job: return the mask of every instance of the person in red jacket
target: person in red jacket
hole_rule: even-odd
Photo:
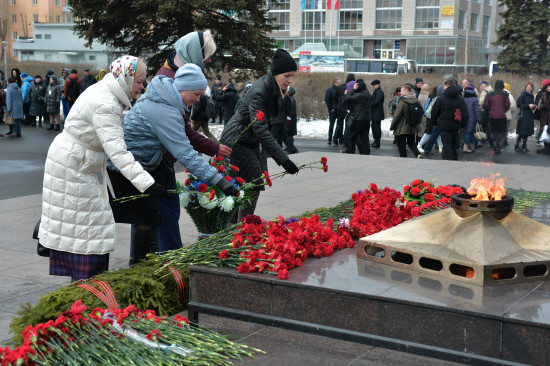
[[[80,88],[81,80],[78,76],[78,72],[76,69],[72,69],[69,77],[65,79],[64,86],[64,94],[65,98],[69,101],[69,111],[79,96],[80,94]]]
[[[507,130],[507,125],[506,112],[510,107],[510,101],[508,95],[504,90],[504,82],[501,80],[497,80],[495,84],[495,90],[487,96],[483,106],[484,110],[488,112],[490,137],[493,141],[494,150],[495,154],[500,154],[506,140]]]
[[[179,39],[174,45],[174,50],[170,55],[163,66],[159,69],[156,75],[164,75],[173,79],[178,69],[187,63],[197,64],[203,71],[207,63],[211,63],[211,57],[217,48],[212,34],[207,30],[205,31],[192,32]],[[179,197],[175,194],[168,197],[159,198],[158,203],[161,215],[161,226],[157,228],[158,248],[151,248],[151,251],[157,250],[161,252],[181,248],[183,244],[179,227],[180,207]],[[189,113],[183,117],[186,123],[185,132],[195,150],[200,153],[211,156],[219,155],[224,157],[229,155],[232,151],[228,146],[220,144],[205,137],[193,129],[189,121],[190,117]],[[168,152],[163,162],[173,169],[175,160]],[[175,173],[170,177],[174,190],[176,186]]]

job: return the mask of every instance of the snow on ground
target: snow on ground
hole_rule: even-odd
[[[328,138],[329,119],[316,119],[308,120],[301,118],[298,121],[298,138],[318,139],[325,140]],[[384,138],[393,138],[392,132],[389,129],[392,118],[387,118],[381,122],[382,136]],[[210,131],[217,137],[219,138],[223,129],[223,125],[217,124],[209,124]]]

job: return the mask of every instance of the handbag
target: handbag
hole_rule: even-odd
[[[483,131],[480,123],[476,123],[476,131],[474,134],[474,138],[475,136],[476,140],[484,140],[487,138],[487,134],[484,132]]]
[[[34,229],[33,236],[33,238],[38,240],[37,245],[37,254],[42,257],[50,257],[50,249],[45,247],[41,244],[40,244],[38,235],[41,219],[39,219]]]
[[[550,135],[547,130],[548,129],[548,125],[545,125],[542,133],[540,137],[540,141],[542,141],[546,143],[550,143]]]
[[[7,115],[5,118],[5,124],[8,125],[14,125],[15,123],[14,119],[12,115]]]

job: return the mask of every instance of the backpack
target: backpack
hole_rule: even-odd
[[[430,104],[425,108],[425,112],[424,114],[426,117],[431,119],[431,114],[432,108],[434,104],[438,97],[435,97],[430,100]]]
[[[462,123],[462,112],[460,108],[458,107],[455,109],[454,116],[453,120],[458,123]]]
[[[424,115],[424,111],[422,107],[419,102],[415,102],[414,104],[410,104],[408,108],[406,117],[406,121],[409,125],[414,126],[420,124]]]
[[[396,95],[393,98],[388,105],[388,111],[390,115],[392,115],[394,114],[401,97]]]
[[[78,85],[78,80],[76,79],[70,78],[67,89],[67,96],[73,100],[75,100],[79,97],[80,93],[80,89]]]
[[[542,101],[542,95],[544,91],[547,88],[542,88],[537,92],[536,96],[534,105],[535,104],[539,109],[541,107]]]
[[[203,112],[203,115],[208,118],[212,118],[216,116],[216,114],[217,110],[215,101],[209,98],[207,98],[207,102],[205,108]]]

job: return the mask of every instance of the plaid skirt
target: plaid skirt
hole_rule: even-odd
[[[108,270],[109,257],[109,253],[102,255],[86,255],[54,250],[50,248],[50,275],[65,276],[69,276],[76,280],[87,279]]]

